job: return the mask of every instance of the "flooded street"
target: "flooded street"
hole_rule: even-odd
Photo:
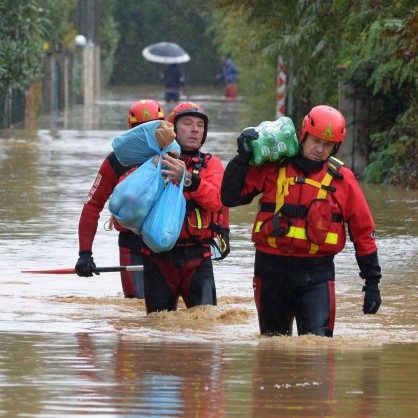
[[[276,417],[287,416],[402,417],[416,414],[418,389],[418,192],[388,186],[362,185],[375,219],[383,278],[381,284],[382,305],[377,315],[364,315],[362,285],[351,242],[336,258],[337,311],[333,340],[313,336],[260,338],[252,290],[254,250],[249,238],[258,203],[231,209],[231,253],[223,262],[214,263],[218,305],[185,309],[182,303],[178,312],[162,312],[145,316],[144,301],[123,298],[119,273],[103,273],[92,278],[64,275],[25,274],[20,271],[74,267],[78,257],[78,222],[82,206],[103,160],[111,150],[111,141],[127,128],[127,112],[131,103],[141,98],[163,99],[160,92],[137,89],[107,91],[92,106],[79,106],[64,113],[43,118],[37,127],[0,132],[0,246],[0,417],[78,417],[84,415],[107,417]],[[225,163],[236,154],[236,135],[247,125],[238,103],[226,103],[220,91],[191,91],[187,98],[203,105],[209,116],[209,133],[203,151],[215,154]],[[116,231],[106,231],[104,227],[110,215],[107,205],[101,215],[93,250],[96,266],[119,265]]]

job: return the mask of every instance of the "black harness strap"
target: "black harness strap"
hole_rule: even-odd
[[[305,219],[308,213],[308,209],[305,205],[300,205],[284,204],[279,210],[278,212],[283,215],[292,218]],[[259,203],[259,212],[268,212],[275,213],[275,203]],[[342,222],[342,213],[332,213],[332,221],[337,223]]]

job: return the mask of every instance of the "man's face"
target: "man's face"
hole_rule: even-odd
[[[308,134],[305,139],[302,145],[302,152],[304,157],[316,161],[325,161],[331,154],[335,146],[335,142],[329,141],[324,140],[314,136],[312,134]]]
[[[199,117],[186,115],[179,118],[176,123],[176,127],[177,135],[176,139],[179,144],[183,150],[188,151],[193,151],[199,149],[203,138],[205,124],[203,119]]]

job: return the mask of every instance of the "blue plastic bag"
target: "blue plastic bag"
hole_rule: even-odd
[[[122,181],[116,186],[109,200],[109,210],[121,226],[131,230],[136,233],[140,233],[144,220],[160,196],[164,189],[164,179],[161,174],[162,155],[160,156],[156,167],[152,161],[153,157],[148,160]]]
[[[117,158],[122,165],[128,166],[142,164],[156,154],[158,154],[175,151],[179,156],[182,150],[176,140],[162,150],[161,150],[156,138],[156,131],[160,124],[161,120],[156,120],[143,123],[121,134],[112,141],[112,146]]]
[[[146,218],[143,224],[142,231],[142,238],[144,242],[153,252],[157,253],[171,250],[177,241],[181,231],[185,216],[186,208],[186,202],[183,194],[184,182],[184,175],[181,182],[178,186],[172,182],[168,183],[163,192]]]

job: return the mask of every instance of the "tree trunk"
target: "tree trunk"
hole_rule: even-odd
[[[12,88],[8,87],[6,90],[4,98],[3,109],[3,129],[11,128],[10,127],[11,123],[11,119],[12,99]]]

